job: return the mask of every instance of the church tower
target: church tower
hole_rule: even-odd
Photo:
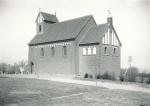
[[[45,30],[48,26],[48,25],[56,23],[58,23],[58,19],[57,19],[56,15],[49,14],[44,12],[39,12],[38,16],[36,20],[36,33],[39,34],[43,34]]]

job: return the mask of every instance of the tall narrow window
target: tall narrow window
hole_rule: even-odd
[[[63,55],[67,55],[67,47],[65,46],[63,46]]]
[[[116,48],[114,48],[113,53],[116,54]]]
[[[88,51],[88,55],[91,55],[91,48],[89,46]]]
[[[51,47],[51,52],[52,56],[55,55],[55,48],[53,47]]]
[[[41,48],[41,56],[44,56],[44,48]]]
[[[107,54],[107,47],[104,47],[104,54]]]
[[[41,32],[42,28],[40,24],[39,27],[39,32]]]
[[[93,47],[93,53],[95,56],[96,52],[96,47]]]
[[[82,54],[85,55],[87,54],[86,48],[83,48]]]

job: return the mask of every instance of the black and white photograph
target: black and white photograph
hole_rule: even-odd
[[[150,106],[150,0],[0,0],[0,106]]]

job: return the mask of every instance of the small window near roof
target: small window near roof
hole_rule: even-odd
[[[92,52],[90,46],[88,49],[88,55],[91,55]]]
[[[41,56],[44,56],[44,48],[41,48]]]
[[[93,47],[93,53],[95,56],[96,52],[96,47]]]
[[[83,48],[82,54],[85,55],[87,54],[86,48]]]

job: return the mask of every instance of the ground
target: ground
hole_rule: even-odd
[[[0,79],[0,106],[117,106],[139,106],[141,105],[150,106],[150,101],[149,103],[150,97],[150,93],[139,92],[133,91],[120,90],[108,89],[100,87],[89,86],[76,84],[71,84],[67,83],[50,81],[44,80],[33,79],[21,78],[9,78],[5,77],[1,78]]]

